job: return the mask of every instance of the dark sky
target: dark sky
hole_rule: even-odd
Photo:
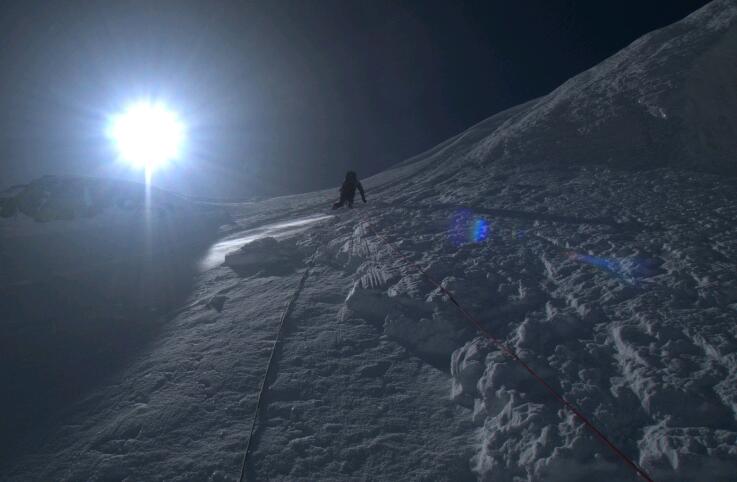
[[[563,81],[603,60],[644,33],[676,21],[707,2],[701,1],[518,0],[466,2],[435,1],[325,0],[243,2],[168,0],[164,1],[3,2],[0,23],[0,188],[49,173],[142,177],[120,166],[104,133],[107,117],[143,96],[162,99],[183,117],[190,131],[184,158],[175,166],[155,175],[158,185],[185,193],[215,197],[232,197],[305,191],[338,185],[347,167],[366,177],[430,147],[494,113],[550,91]]]

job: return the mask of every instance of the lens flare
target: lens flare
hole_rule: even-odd
[[[649,257],[631,257],[619,259],[605,258],[589,255],[577,253],[573,251],[566,252],[568,259],[595,267],[627,283],[634,285],[639,285],[642,281],[657,275],[663,272],[661,259]]]
[[[110,123],[108,134],[115,144],[119,154],[119,158],[136,168],[143,168],[149,173],[164,166],[168,162],[179,157],[185,134],[185,127],[177,115],[161,103],[155,102],[143,101],[132,105],[123,112],[113,117]]]
[[[491,235],[491,225],[485,218],[475,215],[471,210],[465,209],[460,209],[452,216],[449,232],[449,236],[450,240],[454,246],[459,246],[469,243],[482,243]]]
[[[482,242],[488,237],[489,231],[489,225],[487,221],[482,218],[476,218],[471,229],[470,237],[473,242],[478,243]]]
[[[616,260],[581,254],[572,251],[567,253],[569,259],[586,264],[614,273],[619,273],[623,272],[622,266],[620,262]]]

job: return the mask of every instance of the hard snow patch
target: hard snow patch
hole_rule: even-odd
[[[255,254],[259,249],[265,257],[272,257],[267,245],[258,244],[250,248],[246,248],[249,244],[260,239],[269,238],[277,241],[294,236],[308,229],[313,225],[334,218],[330,215],[318,215],[270,224],[232,234],[213,245],[199,263],[200,270],[205,271],[216,267],[224,263],[229,254],[237,255],[239,250],[244,250],[248,253]],[[229,263],[240,264],[248,264],[246,257],[241,256],[239,260],[237,256],[230,259]],[[274,252],[273,257],[279,256]],[[279,246],[278,242],[275,246]]]

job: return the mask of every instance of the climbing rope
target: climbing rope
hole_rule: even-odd
[[[303,273],[299,283],[285,307],[281,317],[276,337],[272,346],[271,352],[267,363],[267,367],[259,388],[257,402],[254,415],[252,419],[249,436],[247,440],[242,461],[239,482],[243,482],[245,478],[246,465],[252,440],[254,436],[256,424],[259,417],[261,404],[266,385],[270,374],[276,350],[277,344],[281,342],[281,339],[287,319],[292,310],[293,306],[302,290],[308,277],[314,261],[314,254]]]
[[[363,221],[371,232],[395,253],[405,263],[413,266],[421,273],[453,303],[465,319],[473,324],[479,333],[488,339],[504,353],[519,364],[555,398],[566,408],[582,421],[585,426],[603,443],[642,478],[649,482],[654,482],[648,473],[631,459],[611,441],[575,406],[560,394],[509,347],[485,328],[482,323],[460,304],[450,291],[432,277],[416,262],[410,259],[405,255],[382,235],[374,229],[365,218]]]

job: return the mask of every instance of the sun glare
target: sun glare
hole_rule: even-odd
[[[149,173],[164,166],[168,162],[179,157],[185,134],[185,127],[176,114],[160,103],[144,101],[132,105],[123,112],[113,117],[108,134],[116,145],[120,159],[137,168],[143,168]]]

